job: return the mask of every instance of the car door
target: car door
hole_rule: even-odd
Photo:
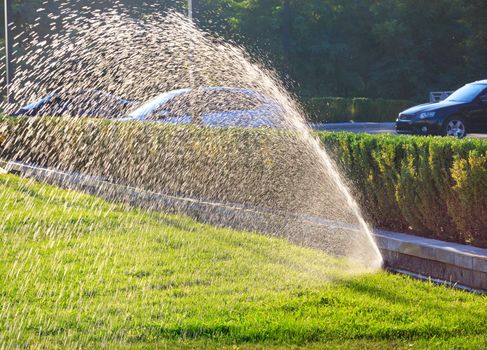
[[[482,132],[487,132],[487,87],[479,96],[478,98],[478,102],[480,107],[478,111],[478,117],[479,131]]]
[[[467,125],[469,132],[483,132],[487,131],[487,102],[482,98],[487,95],[487,87],[470,103],[464,107],[463,113],[466,117]]]

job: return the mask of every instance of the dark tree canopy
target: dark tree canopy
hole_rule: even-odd
[[[201,26],[244,45],[253,53],[271,62],[271,66],[293,81],[292,88],[296,93],[306,96],[355,96],[412,99],[424,99],[428,91],[453,89],[469,81],[487,77],[487,0],[438,0],[432,1],[410,0],[199,0],[195,2],[197,20]],[[36,10],[45,0],[13,0],[14,20],[18,30],[32,30],[30,25],[37,16]],[[172,0],[145,0],[150,4],[157,3],[163,8],[185,9],[186,1]],[[140,7],[141,0],[120,0],[130,8]],[[100,0],[98,7],[108,6],[112,1]],[[55,6],[52,0],[46,3],[55,12]],[[49,30],[41,25],[34,30],[38,31]],[[81,7],[84,0],[79,0]]]

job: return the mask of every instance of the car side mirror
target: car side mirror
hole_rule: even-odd
[[[487,94],[480,96],[480,98],[479,99],[481,104],[486,105],[487,105]]]

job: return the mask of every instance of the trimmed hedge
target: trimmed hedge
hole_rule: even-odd
[[[308,114],[311,122],[316,123],[326,123],[347,122],[351,121],[358,122],[391,122],[395,120],[400,112],[415,104],[413,101],[399,100],[375,99],[363,98],[320,97],[319,97],[305,99],[303,102],[304,107]]]
[[[325,212],[332,201],[339,207],[336,196],[323,196],[323,190],[332,188],[326,175],[316,161],[308,145],[298,140],[295,134],[282,130],[242,129],[217,129],[134,122],[116,122],[104,120],[58,118],[0,118],[0,157],[15,160],[103,177],[112,181],[160,192],[298,211],[347,221],[346,213],[337,218],[337,212]],[[317,133],[319,138],[334,157],[351,185],[367,219],[376,227],[400,231],[409,231],[429,237],[487,247],[487,141],[464,139],[340,133]]]
[[[203,128],[190,125],[172,125],[160,123],[120,122],[100,119],[46,118],[21,118],[0,123],[0,135],[3,127],[6,138],[0,145],[0,158],[15,160],[66,171],[77,172],[105,178],[110,181],[162,193],[260,206],[307,213],[312,215],[325,214],[330,200],[316,188],[325,188],[330,180],[317,164],[317,157],[311,146],[289,131],[274,129],[235,129]]]
[[[459,140],[450,138],[355,134],[345,133],[319,133],[320,139],[334,156],[339,166],[350,180],[365,214],[369,221],[376,227],[400,231],[409,231],[428,237],[487,247],[487,141],[472,139]]]

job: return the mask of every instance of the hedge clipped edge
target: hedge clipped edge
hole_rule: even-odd
[[[401,231],[411,231],[423,236],[487,247],[487,171],[487,141],[472,139],[455,140],[451,138],[378,135],[321,132],[316,134],[335,158],[337,163],[351,183],[368,219],[375,227]],[[234,151],[239,152],[243,150],[262,153],[258,164],[268,172],[281,175],[283,181],[289,181],[289,166],[270,162],[274,152],[284,152],[292,158],[299,156],[294,151],[292,135],[269,135],[267,130],[263,139],[260,131],[242,129],[224,133],[226,137],[237,138],[246,144]],[[223,136],[216,130],[198,130],[188,127],[177,127],[158,125],[157,129],[183,131],[190,128],[193,139],[203,136],[203,140],[213,137],[217,140]],[[13,125],[26,121],[21,118],[0,118],[0,142],[6,130]],[[290,144],[278,151],[272,148],[273,143],[265,140],[284,136]],[[93,126],[99,125],[105,132],[115,133],[117,129],[107,128],[112,122],[101,120],[87,123]],[[143,137],[149,147],[138,151],[144,153],[149,149],[152,141],[147,138],[150,125],[145,125],[136,138]],[[90,144],[91,133],[87,132],[84,138],[80,136],[73,137],[70,142]],[[217,148],[214,154],[207,154],[208,160],[230,150]],[[198,141],[188,146],[191,150],[206,153],[199,148],[193,149],[201,143]],[[126,132],[133,132],[135,128],[127,124]],[[177,139],[181,134],[176,132],[172,139]],[[307,176],[297,174],[303,182]],[[86,164],[73,164],[82,168]],[[115,137],[118,140],[126,138]],[[261,142],[255,143],[258,138]]]
[[[420,137],[320,132],[318,136],[335,158],[339,166],[349,179],[356,191],[364,212],[375,227],[399,231],[410,231],[423,236],[487,247],[487,141],[472,139],[459,140],[450,138],[430,137]]]

